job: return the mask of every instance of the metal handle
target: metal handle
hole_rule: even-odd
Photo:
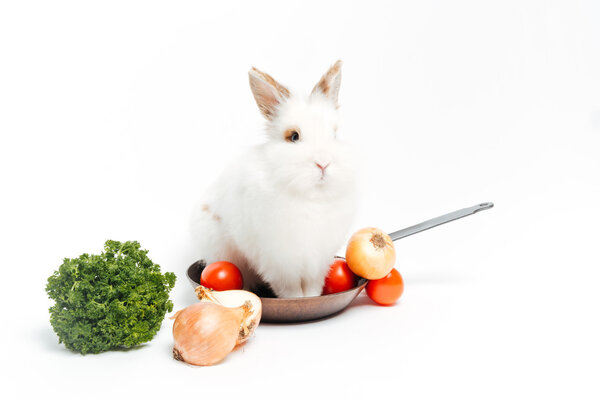
[[[466,208],[449,213],[423,222],[401,230],[394,232],[389,235],[393,241],[418,233],[443,224],[474,214],[480,211],[490,209],[495,205],[491,202],[482,203],[472,207]]]

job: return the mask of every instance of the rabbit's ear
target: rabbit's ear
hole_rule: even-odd
[[[319,93],[323,94],[328,98],[332,100],[337,106],[338,102],[338,95],[340,87],[341,81],[341,71],[342,61],[338,60],[322,77],[312,90],[312,94]]]
[[[261,113],[269,120],[273,119],[277,106],[285,99],[289,97],[289,90],[274,79],[269,75],[253,67],[249,72],[249,77],[250,87]]]

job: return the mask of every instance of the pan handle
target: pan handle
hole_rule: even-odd
[[[403,238],[429,229],[470,215],[474,214],[480,211],[490,209],[495,205],[491,202],[486,202],[470,207],[458,210],[432,219],[420,223],[407,228],[396,231],[388,235],[395,241]]]

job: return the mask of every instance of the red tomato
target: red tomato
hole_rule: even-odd
[[[243,278],[239,269],[232,263],[225,261],[218,261],[205,267],[201,274],[201,278],[200,281],[201,285],[218,291],[243,289]]]
[[[330,270],[325,280],[325,284],[322,293],[323,295],[341,292],[354,288],[357,283],[357,277],[350,269],[345,261],[341,259],[336,259],[330,267]]]
[[[392,271],[382,279],[369,281],[366,287],[366,293],[373,301],[381,305],[393,305],[401,296],[404,289],[404,285],[402,277],[396,269],[392,269]]]

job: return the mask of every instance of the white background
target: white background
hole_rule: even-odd
[[[600,369],[600,258],[598,253],[600,210],[600,4],[596,1],[532,1],[298,2],[252,1],[246,2],[48,2],[6,1],[0,7],[0,141],[2,282],[2,398],[194,398],[304,398],[386,396],[396,398],[598,398]],[[47,309],[51,304],[44,291],[47,277],[68,257],[100,252],[105,239],[140,241],[153,260],[179,277],[172,296],[177,310],[195,301],[183,271],[194,259],[188,232],[189,211],[194,201],[227,161],[262,139],[262,120],[248,87],[247,71],[253,64],[292,88],[307,91],[338,57],[344,61],[341,93],[341,136],[360,148],[364,159],[363,198],[355,227],[376,226],[392,231],[450,211],[485,201],[495,201],[496,208],[400,241],[396,266],[405,277],[406,291],[396,307],[376,307],[362,294],[344,314],[318,322],[284,326],[262,324],[251,341],[214,368],[193,368],[171,359],[171,321],[166,319],[156,339],[138,349],[83,356],[65,350],[50,327]]]

